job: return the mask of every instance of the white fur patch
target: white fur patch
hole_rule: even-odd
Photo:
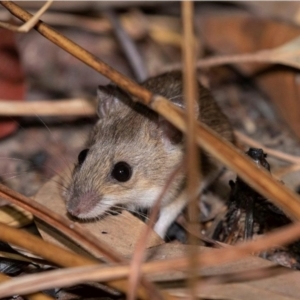
[[[135,203],[136,208],[150,208],[154,205],[158,198],[162,190],[161,188],[152,188],[150,189],[149,189],[145,192],[142,193],[137,201],[137,203]]]

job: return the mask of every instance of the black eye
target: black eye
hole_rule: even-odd
[[[131,178],[132,174],[132,169],[130,165],[125,162],[122,162],[122,161],[115,164],[111,173],[111,176],[117,180],[121,182],[125,182],[129,180]]]
[[[86,157],[89,150],[90,149],[85,149],[81,151],[78,156],[78,164],[81,165],[84,161]]]

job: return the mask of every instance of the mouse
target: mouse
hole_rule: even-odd
[[[151,209],[164,187],[170,175],[182,161],[185,151],[184,135],[170,123],[151,109],[137,101],[133,101],[133,97],[115,85],[111,84],[98,87],[98,103],[97,112],[99,118],[93,128],[83,150],[79,154],[70,178],[63,195],[68,213],[75,218],[87,221],[97,220],[115,208],[124,208],[130,211],[135,211],[141,209]],[[158,218],[153,228],[160,237],[165,238],[167,230],[187,204],[187,197],[185,189],[186,177],[183,169],[175,178],[161,202]],[[229,120],[222,111],[208,89],[204,87],[198,82],[198,97],[195,107],[195,114],[197,118],[208,126],[229,142],[234,142],[233,130]],[[183,75],[181,71],[173,71],[150,78],[140,84],[154,93],[166,97],[176,105],[184,109],[183,88]],[[214,179],[223,167],[218,161],[201,149],[201,171],[203,180],[199,184],[199,193]]]

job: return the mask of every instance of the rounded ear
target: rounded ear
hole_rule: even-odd
[[[159,115],[158,121],[158,125],[162,133],[162,139],[164,143],[166,146],[170,146],[178,144],[182,141],[183,137],[183,135],[181,131],[179,130],[168,121],[162,117],[160,116]]]
[[[181,143],[183,139],[183,133],[174,126],[168,121],[159,115],[158,118],[158,125],[161,130],[162,134],[163,142],[168,146],[175,145]],[[182,101],[182,99],[179,99],[179,101],[172,101],[174,104],[183,110],[185,110],[185,107]],[[197,102],[195,105],[195,117],[198,117],[199,113],[199,107]]]
[[[120,109],[120,108],[123,104],[117,97],[117,87],[110,84],[106,86],[99,86],[97,92],[98,107],[97,112],[99,117],[102,118],[106,117],[107,115]]]

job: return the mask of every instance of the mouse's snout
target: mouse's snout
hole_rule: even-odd
[[[75,217],[79,217],[78,216],[80,213],[80,209],[77,208],[73,209],[73,208],[68,206],[67,209],[68,213],[73,216]]]
[[[91,213],[96,206],[100,199],[96,192],[90,191],[91,192],[87,192],[80,195],[72,195],[67,202],[67,211],[73,216],[80,218],[88,218],[90,213]]]

